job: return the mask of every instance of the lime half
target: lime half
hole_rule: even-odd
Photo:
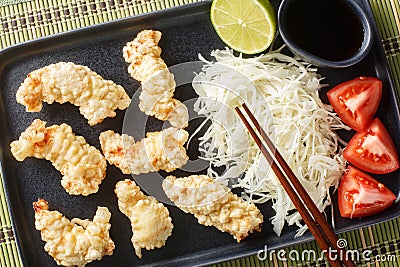
[[[211,21],[217,33],[222,40],[227,45],[238,52],[242,52],[246,54],[253,54],[261,52],[268,48],[271,44],[274,38],[276,31],[276,18],[274,8],[268,0],[214,0],[211,7]]]

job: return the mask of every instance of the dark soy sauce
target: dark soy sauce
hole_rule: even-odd
[[[287,10],[287,19],[284,23],[291,40],[297,44],[302,49],[323,59],[333,61],[338,61],[346,59],[354,55],[361,46],[364,34],[362,25],[356,13],[340,0],[298,0],[291,3]]]

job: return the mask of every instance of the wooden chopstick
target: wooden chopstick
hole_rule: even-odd
[[[322,214],[288,165],[274,145],[271,140],[262,128],[246,105],[244,103],[242,106],[250,119],[273,155],[268,151],[259,137],[244,115],[238,107],[234,108],[263,154],[269,164],[276,175],[282,186],[287,193],[306,224],[320,247],[325,253],[332,250],[328,250],[333,247],[340,256],[340,258],[345,266],[355,266],[354,262],[347,258],[347,255],[345,249],[338,246],[338,238],[331,228]],[[343,266],[338,257],[331,258],[327,255],[325,255],[332,266]],[[286,175],[289,180],[286,179]],[[275,158],[277,162],[273,159]]]

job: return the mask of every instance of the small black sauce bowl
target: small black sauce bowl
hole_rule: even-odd
[[[327,60],[319,57],[303,49],[293,42],[287,31],[283,22],[287,19],[287,11],[291,4],[295,1],[301,1],[299,0],[282,0],[278,10],[278,25],[279,33],[281,37],[291,52],[303,60],[312,64],[319,67],[334,68],[343,68],[348,67],[357,63],[363,59],[369,52],[372,46],[373,40],[371,26],[367,17],[364,11],[355,1],[349,0],[340,0],[344,3],[358,16],[364,32],[363,35],[363,39],[361,43],[361,46],[355,54],[347,59],[336,61]],[[307,0],[303,3],[306,4]]]

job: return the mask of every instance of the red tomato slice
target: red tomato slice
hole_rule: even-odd
[[[357,167],[367,172],[378,174],[382,174],[389,173],[399,168],[399,161],[397,151],[389,134],[379,119],[375,118],[365,131],[355,134],[350,141],[344,150],[343,155],[345,159]]]
[[[327,92],[328,99],[333,108],[340,118],[345,123],[353,129],[357,131],[364,131],[373,117],[380,103],[382,92],[382,83],[379,79],[371,77],[361,77],[339,84]]]
[[[356,168],[351,166],[349,166],[340,183],[338,191],[338,203],[341,216],[351,218],[368,216],[379,213],[387,208],[392,204],[396,197],[388,188],[367,174]]]

